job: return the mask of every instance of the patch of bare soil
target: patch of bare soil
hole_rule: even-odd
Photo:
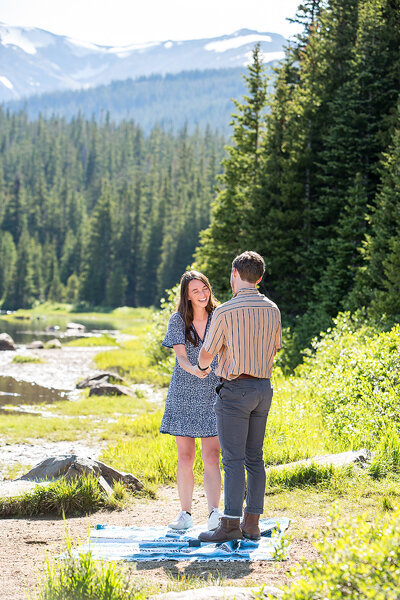
[[[63,549],[63,537],[67,526],[74,541],[86,541],[88,534],[88,528],[98,523],[123,526],[148,526],[154,524],[167,524],[175,518],[180,509],[175,487],[160,488],[157,500],[143,499],[135,499],[130,508],[119,512],[99,512],[85,518],[70,518],[66,520],[46,518],[2,520],[0,526],[0,600],[26,600],[28,593],[32,594],[39,589],[38,576],[43,577],[46,556],[56,557]],[[210,562],[195,563],[168,561],[127,564],[133,582],[137,579],[155,585],[161,592],[172,579],[181,575],[201,577],[225,577],[234,585],[260,585],[264,583],[280,587],[289,581],[288,570],[303,558],[309,559],[316,558],[317,554],[308,538],[308,532],[316,525],[307,519],[301,524],[304,536],[292,541],[289,560],[281,562],[224,563]],[[195,490],[193,516],[195,523],[205,523],[207,516],[206,500],[202,487]]]

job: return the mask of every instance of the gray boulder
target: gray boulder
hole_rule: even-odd
[[[39,340],[37,340],[30,342],[27,346],[26,345],[27,349],[43,349],[44,347],[44,346],[43,342]]]
[[[102,380],[96,385],[90,388],[89,396],[108,396],[115,395],[119,396],[123,395],[128,396],[133,396],[133,391],[129,387],[121,385],[112,384]]]
[[[117,383],[124,384],[125,382],[123,378],[117,374],[110,372],[105,371],[88,377],[78,383],[76,387],[80,389],[89,388],[99,385],[99,383],[109,383],[111,379]]]
[[[67,455],[50,457],[40,462],[27,473],[18,480],[41,482],[42,481],[56,480],[62,477],[67,479],[71,479],[92,473],[98,479],[101,486],[107,493],[111,493],[111,485],[119,480],[128,487],[135,490],[143,489],[143,485],[133,474],[121,472],[99,461],[91,459],[90,457],[80,457],[77,455]]]
[[[4,334],[0,334],[0,351],[5,351],[10,350],[15,351],[16,347],[14,341],[11,337],[11,336],[6,333],[2,333]]]

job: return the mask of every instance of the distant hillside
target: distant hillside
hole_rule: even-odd
[[[217,129],[222,133],[228,133],[231,114],[235,108],[231,98],[240,99],[245,90],[242,74],[246,69],[240,68],[190,71],[167,75],[155,75],[134,80],[115,81],[110,84],[84,90],[58,92],[31,97],[23,101],[8,102],[5,106],[13,111],[24,109],[30,118],[36,118],[40,113],[45,116],[57,115],[66,117],[67,121],[80,112],[84,117],[104,121],[108,112],[112,120],[118,122],[124,119],[132,119],[148,133],[156,122],[172,128],[176,131],[186,123],[192,131],[196,125],[203,127],[208,124],[213,130]]]
[[[243,29],[234,33],[213,38],[177,41],[150,42],[120,47],[101,46],[54,34],[43,29],[10,26],[0,22],[0,101],[16,100],[36,94],[67,90],[85,89],[107,84],[113,81],[157,74],[177,73],[190,70],[221,69],[243,67],[249,63],[252,50],[258,41],[261,45],[264,63],[283,58],[283,47],[286,41],[284,37],[275,33]]]

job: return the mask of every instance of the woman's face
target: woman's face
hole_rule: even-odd
[[[199,280],[194,279],[189,282],[188,287],[188,299],[192,301],[192,305],[205,308],[207,306],[210,296],[210,291],[206,284]]]

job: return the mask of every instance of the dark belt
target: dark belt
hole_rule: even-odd
[[[229,381],[233,381],[237,379],[258,379],[260,378],[247,374],[243,373],[236,377],[231,380],[227,380],[226,378],[220,377],[220,381],[222,382]]]

